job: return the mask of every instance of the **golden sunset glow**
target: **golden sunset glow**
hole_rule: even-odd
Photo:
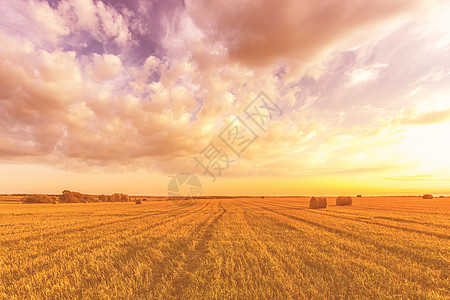
[[[133,194],[166,195],[169,177],[181,173],[195,173],[201,180],[205,193],[235,195],[296,195],[352,193],[379,194],[415,194],[422,190],[450,195],[450,138],[450,112],[449,5],[446,1],[379,1],[371,3],[348,1],[343,6],[327,1],[323,6],[303,5],[296,1],[286,1],[278,5],[246,0],[246,4],[196,1],[145,4],[141,1],[56,1],[22,0],[4,2],[0,17],[0,188],[3,193],[58,193],[65,189],[91,193],[127,192]],[[211,142],[220,141],[220,133],[238,116],[258,135],[239,156],[223,142],[220,146],[231,162],[219,172],[211,166],[217,181],[195,160]],[[245,110],[262,91],[279,107],[263,130],[247,117]]]

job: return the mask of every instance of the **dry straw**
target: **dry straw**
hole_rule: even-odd
[[[339,196],[336,200],[336,206],[339,206],[352,205],[352,198],[348,196]]]
[[[325,197],[312,197],[310,201],[310,203],[309,208],[312,209],[326,208],[327,206],[327,201]]]

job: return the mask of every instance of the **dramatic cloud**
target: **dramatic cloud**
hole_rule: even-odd
[[[186,1],[158,1],[78,0],[74,1],[0,0],[0,156],[3,163],[35,163],[85,171],[142,169],[169,174],[185,171],[204,173],[193,159],[212,141],[227,151],[233,161],[224,175],[237,178],[244,176],[324,176],[340,174],[351,176],[384,173],[379,178],[403,178],[413,172],[447,178],[445,168],[450,166],[449,160],[436,160],[448,143],[438,136],[450,131],[450,75],[448,19],[444,12],[450,8],[445,1],[432,0],[432,5],[423,6],[421,1],[362,1],[356,0],[311,2],[307,1]],[[258,131],[258,137],[238,158],[218,138],[219,133],[238,116],[251,123],[242,111],[263,90],[283,111],[282,116],[272,122],[266,131]],[[419,139],[426,141],[427,147],[415,147]]]
[[[265,64],[294,59],[306,66],[323,53],[328,51],[330,46],[334,45],[347,35],[370,28],[371,25],[376,24],[413,7],[419,1],[356,1],[352,0],[338,1],[329,0],[316,3],[295,0],[283,1],[259,1],[255,0],[239,1],[188,1],[188,8],[197,24],[213,41],[221,43],[228,49],[230,57],[250,66],[259,66]]]
[[[92,68],[93,76],[94,77],[99,80],[112,80],[116,78],[121,72],[123,68],[121,60],[117,57],[113,55],[106,54],[102,56],[94,53],[93,58]]]

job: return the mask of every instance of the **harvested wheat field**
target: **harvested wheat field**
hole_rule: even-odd
[[[450,198],[425,200],[420,197],[365,197],[354,199],[352,206],[335,206],[333,202],[324,210],[308,210],[309,198],[266,198],[251,198],[199,199],[192,206],[180,208],[168,201],[147,201],[138,206],[134,203],[44,204],[0,204],[1,243],[0,248],[0,299],[47,299],[68,298],[91,299],[143,299],[150,298],[173,299],[237,299],[368,298],[404,298],[441,299],[450,298]]]

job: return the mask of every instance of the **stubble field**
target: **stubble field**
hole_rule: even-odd
[[[154,298],[167,299],[237,299],[369,298],[392,299],[396,298],[450,299],[450,198],[426,200],[416,197],[381,197],[353,198],[353,206],[338,207],[334,205],[334,198],[328,197],[328,209],[316,210],[307,209],[309,198],[263,198],[200,199],[190,206],[180,208],[167,201],[148,201],[139,206],[133,203],[46,204],[0,204],[0,299],[150,299]]]

